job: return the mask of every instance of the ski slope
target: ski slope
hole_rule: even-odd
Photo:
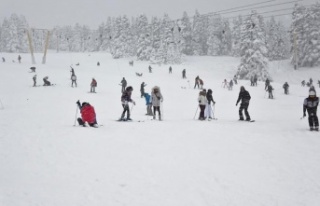
[[[110,55],[105,53],[60,53],[50,52],[47,58],[47,64],[41,64],[42,54],[36,54],[37,65],[32,65],[29,54],[22,54],[22,64],[16,62],[17,54],[0,54],[6,58],[6,63],[0,63],[0,97],[3,107],[0,112],[0,206],[106,206],[284,206],[318,206],[320,202],[320,132],[309,132],[307,119],[302,119],[302,102],[308,94],[308,88],[300,86],[300,82],[312,77],[315,83],[320,77],[319,68],[303,68],[294,71],[288,61],[270,63],[270,70],[273,76],[274,100],[267,99],[264,89],[264,82],[259,82],[258,87],[250,87],[249,81],[240,81],[231,92],[221,86],[223,80],[233,78],[240,59],[229,57],[187,57],[182,65],[172,65],[173,73],[169,74],[169,65],[152,65],[153,73],[148,72],[148,63],[135,61],[132,68],[127,62],[133,59],[112,59]],[[198,74],[204,81],[204,87],[213,90],[213,97],[216,102],[215,113],[216,121],[199,121],[194,119],[197,108],[198,89],[193,89],[194,79]],[[150,93],[152,86],[160,86],[164,101],[162,107],[164,121],[151,121],[146,114],[145,98],[140,98],[140,85],[143,81],[147,84],[146,91]],[[98,123],[104,126],[97,128],[74,127],[77,100],[90,102],[96,109]],[[134,89],[132,98],[137,103],[132,108],[132,122],[116,122],[122,112],[122,107],[120,102],[121,90],[120,82],[123,76]],[[238,109],[235,105],[242,84],[251,94],[249,112],[255,123],[239,122]],[[31,66],[37,66],[38,86],[43,84],[42,77],[49,76],[50,82],[57,85],[50,87],[33,87]],[[72,65],[78,78],[78,88],[71,88],[70,65]],[[93,76],[98,82],[97,93],[88,93]],[[284,95],[282,85],[288,81],[290,95]],[[185,68],[188,79],[182,79],[181,71]],[[136,72],[143,73],[142,77],[135,76]],[[99,60],[101,66],[96,65]]]

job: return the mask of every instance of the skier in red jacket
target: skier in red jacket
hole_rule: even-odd
[[[79,100],[76,102],[80,110],[81,116],[82,118],[77,118],[79,125],[84,126],[84,127],[88,125],[92,127],[98,127],[98,125],[96,119],[96,114],[93,106],[92,106],[88,103],[87,102],[83,102],[81,105]]]

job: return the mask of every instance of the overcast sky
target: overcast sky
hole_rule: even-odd
[[[189,16],[193,16],[196,9],[202,14],[256,3],[265,2],[268,0],[156,0],[158,1],[150,0],[0,0],[0,18],[1,22],[5,17],[9,17],[13,13],[25,16],[28,22],[30,27],[41,28],[52,28],[57,25],[63,26],[66,25],[73,25],[77,23],[90,26],[90,28],[95,29],[103,22],[105,22],[108,16],[112,17],[116,17],[120,15],[126,15],[130,18],[143,13],[146,14],[149,19],[153,16],[162,17],[164,13],[167,13],[171,19],[182,18],[183,11],[187,12]],[[274,10],[281,8],[289,8],[293,4],[283,5],[284,6],[273,7],[263,10],[257,12],[260,12]],[[276,0],[267,4],[273,4],[291,1],[289,0]],[[302,3],[306,5],[316,2],[316,0],[304,0]],[[238,14],[234,13],[232,14],[228,14],[228,16],[233,16]],[[282,11],[281,13],[290,13],[290,11]],[[242,14],[250,12],[248,11],[243,11]],[[289,16],[284,18],[290,18]]]

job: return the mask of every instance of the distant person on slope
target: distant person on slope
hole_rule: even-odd
[[[20,55],[18,55],[18,62],[21,63],[21,59],[22,59]]]
[[[284,92],[286,95],[289,94],[289,85],[286,81],[285,84],[283,86]]]
[[[35,74],[32,79],[33,79],[33,84],[34,82],[33,87],[36,87],[37,81],[37,75]]]
[[[147,84],[146,84],[143,82],[142,82],[140,87],[141,97],[141,98],[144,97],[145,90],[145,86],[147,86]]]
[[[77,78],[75,74],[74,73],[71,77],[71,82],[72,80],[71,84],[72,88],[75,83],[75,87],[77,87],[77,81],[76,83],[77,79]]]
[[[91,87],[90,92],[92,93],[96,93],[95,89],[97,86],[97,82],[93,77],[92,80],[90,84]]]
[[[195,81],[194,90],[197,86],[198,88],[198,90],[200,86],[199,79],[200,79],[198,75],[195,79]]]
[[[182,78],[185,79],[186,79],[186,69],[183,69],[182,72]]]
[[[83,118],[78,118],[77,120],[79,124],[80,125],[85,127],[85,126],[98,127],[98,125],[96,119],[96,114],[93,106],[86,102],[84,102],[81,104],[79,100],[76,103],[78,106],[80,110],[81,116]]]
[[[211,89],[208,89],[208,92],[206,94],[207,103],[205,109],[205,118],[208,118],[208,120],[214,119],[213,118],[214,115],[213,112],[211,105],[211,102],[214,106],[216,102],[213,100],[212,91]]]
[[[205,120],[205,110],[207,102],[206,96],[206,92],[205,91],[201,91],[199,94],[198,99],[200,110],[199,118],[197,119],[201,120]]]
[[[44,84],[43,86],[51,86],[51,82],[49,81],[48,80],[49,77],[47,76],[43,78]]]
[[[144,93],[144,96],[146,101],[147,111],[146,115],[151,116],[153,116],[152,107],[151,97],[150,94],[146,93]]]
[[[306,110],[308,113],[308,118],[310,129],[310,131],[316,130],[314,131],[319,131],[319,123],[317,115],[317,108],[319,103],[319,99],[317,96],[316,98],[316,94],[315,90],[310,90],[309,93],[309,97],[304,100],[303,107],[303,117],[307,116],[306,115]]]
[[[120,83],[122,84],[120,84],[122,87],[121,92],[123,93],[125,91],[127,84],[127,82],[125,78],[123,76],[123,78]]]
[[[272,91],[274,90],[272,86],[271,85],[270,83],[267,88],[267,90],[269,94],[269,99],[273,99],[274,97],[273,96],[273,92]]]
[[[245,90],[244,86],[241,86],[240,89],[240,91],[238,99],[236,103],[236,107],[240,101],[241,99],[241,102],[239,110],[239,115],[240,119],[238,120],[242,121],[244,120],[242,111],[244,110],[245,111],[246,121],[251,121],[250,114],[249,116],[248,110],[249,104],[251,97],[248,91]]]

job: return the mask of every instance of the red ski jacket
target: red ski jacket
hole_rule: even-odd
[[[96,116],[94,108],[90,105],[87,104],[85,105],[81,108],[81,113],[82,119],[84,122],[93,123],[95,122]]]

